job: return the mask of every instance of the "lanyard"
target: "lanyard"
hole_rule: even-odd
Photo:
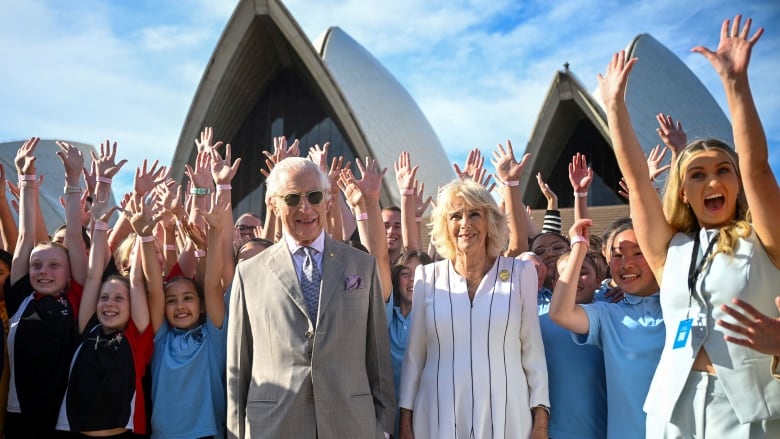
[[[696,286],[696,281],[705,263],[712,252],[717,241],[717,235],[711,239],[705,253],[697,265],[696,262],[700,247],[700,240],[697,233],[692,252],[688,276],[688,284],[690,296],[689,299],[689,310],[691,305],[691,300],[694,294]]]

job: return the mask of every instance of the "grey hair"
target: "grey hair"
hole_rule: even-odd
[[[299,157],[288,157],[277,163],[272,170],[266,180],[267,189],[265,198],[266,204],[269,204],[271,197],[279,195],[285,195],[280,192],[284,186],[290,174],[306,171],[316,172],[318,178],[322,189],[327,195],[330,190],[330,182],[327,175],[320,169],[319,165],[308,159]]]

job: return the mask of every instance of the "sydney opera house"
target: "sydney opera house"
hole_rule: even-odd
[[[232,144],[234,153],[244,160],[233,186],[235,213],[249,212],[263,213],[264,185],[260,171],[264,160],[263,149],[272,151],[272,137],[281,135],[299,139],[306,147],[329,140],[332,152],[351,160],[368,155],[377,158],[381,166],[391,169],[402,148],[411,151],[420,168],[419,176],[431,189],[454,177],[446,152],[419,107],[396,79],[362,46],[336,26],[326,31],[312,44],[280,0],[240,0],[208,64],[183,127],[173,162],[174,177],[183,178],[185,163],[193,163],[196,151],[193,141],[204,126],[215,126],[215,137]],[[526,148],[533,158],[521,184],[524,202],[535,209],[543,209],[546,203],[533,178],[540,171],[558,195],[562,209],[574,205],[567,175],[567,165],[575,151],[587,154],[595,175],[589,199],[597,225],[600,214],[609,217],[627,213],[625,202],[618,194],[619,172],[611,146],[605,115],[596,92],[588,92],[568,68],[556,72]],[[655,115],[662,111],[683,122],[690,138],[707,137],[731,138],[729,121],[699,79],[674,54],[648,34],[641,34],[628,44],[627,54],[643,59],[634,68],[627,87],[627,103],[642,146],[647,152],[658,143]],[[398,203],[393,175],[386,174],[382,194],[382,204]]]
[[[330,141],[332,155],[342,155],[353,163],[357,157],[374,156],[382,167],[391,169],[401,150],[409,150],[420,167],[418,176],[430,190],[455,177],[448,156],[423,113],[403,86],[368,51],[338,27],[329,28],[312,43],[280,0],[240,0],[208,63],[184,123],[172,164],[174,178],[184,181],[184,164],[193,163],[197,152],[194,141],[204,126],[214,126],[216,138],[233,145],[233,154],[244,159],[233,185],[233,203],[236,214],[248,212],[264,215],[264,178],[259,171],[264,167],[263,150],[272,151],[273,137],[282,135],[300,139],[303,148]],[[524,203],[538,210],[547,205],[533,177],[540,171],[558,195],[562,211],[574,205],[566,167],[575,151],[587,154],[595,175],[589,199],[596,233],[613,217],[627,214],[627,204],[617,193],[620,176],[610,142],[606,118],[596,91],[590,93],[567,67],[555,73],[525,151],[533,153],[522,183]],[[674,54],[648,34],[640,34],[627,45],[628,56],[640,57],[629,79],[626,100],[641,144],[647,152],[658,143],[655,115],[663,111],[682,121],[690,138],[705,137],[732,138],[729,121],[699,79]],[[58,201],[61,190],[62,164],[53,153],[37,161],[48,177],[40,199],[47,222],[60,224],[64,219]],[[399,203],[393,172],[386,173],[381,198],[383,205]],[[11,179],[14,153],[22,141],[2,145],[0,156]],[[57,148],[50,140],[42,143],[41,149]],[[564,212],[564,228],[572,215]]]
[[[452,179],[454,175],[442,145],[424,115],[408,93],[388,71],[368,52],[339,28],[329,28],[313,45],[284,6],[278,0],[241,0],[238,5],[212,55],[186,119],[173,161],[173,176],[180,179],[184,174],[184,165],[193,162],[197,151],[193,142],[203,127],[214,126],[215,137],[233,145],[233,154],[244,158],[233,184],[233,203],[237,214],[245,212],[264,213],[264,179],[259,171],[265,166],[262,150],[273,151],[273,137],[282,135],[300,139],[302,148],[331,141],[330,155],[342,155],[353,164],[357,157],[371,156],[390,171],[402,148],[415,152],[414,159],[421,166],[417,176],[432,187]],[[382,200],[383,205],[399,203],[393,172],[388,172],[383,183]]]

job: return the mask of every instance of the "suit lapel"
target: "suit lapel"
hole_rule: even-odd
[[[266,260],[268,271],[271,275],[276,276],[282,288],[285,292],[296,305],[307,319],[309,318],[307,309],[299,281],[290,251],[285,242],[281,241],[265,251],[272,252],[269,259]]]
[[[341,250],[330,237],[326,235],[324,249],[322,257],[322,279],[320,295],[319,312],[321,316],[326,310],[328,305],[336,293],[344,288],[342,284],[344,277],[345,262],[342,259],[342,254]]]

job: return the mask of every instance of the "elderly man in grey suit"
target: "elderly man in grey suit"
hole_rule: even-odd
[[[239,264],[232,287],[228,329],[227,392],[229,438],[329,439],[384,438],[394,428],[395,404],[387,327],[376,264],[372,256],[333,240],[323,231],[329,204],[330,185],[327,176],[310,160],[294,157],[279,161],[268,177],[266,203],[283,222],[283,239],[262,253]]]

